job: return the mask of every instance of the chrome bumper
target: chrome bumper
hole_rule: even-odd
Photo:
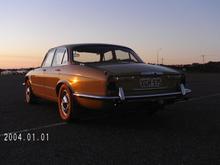
[[[191,90],[186,88],[185,87],[182,83],[180,86],[180,88],[181,90],[177,92],[165,93],[155,94],[141,95],[125,96],[123,88],[119,87],[119,89],[118,96],[105,96],[91,95],[79,93],[73,93],[74,96],[80,97],[93,99],[110,100],[119,100],[123,101],[129,99],[140,99],[160,97],[164,97],[181,96],[185,96],[190,93],[191,93]]]

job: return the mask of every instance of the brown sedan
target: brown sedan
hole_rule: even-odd
[[[65,122],[76,117],[78,113],[78,105],[88,108],[99,109],[107,109],[123,104],[147,103],[161,105],[165,105],[185,98],[192,91],[185,88],[185,76],[181,73],[175,70],[162,66],[145,64],[135,52],[129,48],[123,46],[104,44],[75,44],[56,47],[49,50],[44,59],[41,66],[29,72],[25,77],[25,82],[26,90],[25,94],[27,103],[34,103],[37,97],[58,102],[59,112],[61,117]]]

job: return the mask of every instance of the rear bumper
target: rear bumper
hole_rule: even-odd
[[[80,93],[73,93],[74,96],[84,98],[90,99],[103,100],[121,101],[136,100],[147,100],[152,99],[154,100],[158,98],[170,99],[173,98],[179,98],[177,99],[183,98],[183,99],[187,97],[192,91],[189,89],[185,88],[185,87],[182,83],[180,86],[180,91],[167,93],[152,94],[138,95],[126,96],[124,93],[124,92],[123,88],[119,88],[118,96],[105,96],[91,95]]]

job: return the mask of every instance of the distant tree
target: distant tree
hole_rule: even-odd
[[[194,66],[199,65],[201,64],[197,63],[193,63],[192,65]]]

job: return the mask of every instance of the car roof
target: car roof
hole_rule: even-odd
[[[100,46],[107,46],[118,47],[127,49],[131,49],[129,48],[124,46],[111,44],[99,43],[82,43],[78,44],[70,44],[59,46],[52,48],[53,49],[60,48],[61,47],[65,47],[69,49],[72,49],[80,47],[89,46],[99,47]]]

